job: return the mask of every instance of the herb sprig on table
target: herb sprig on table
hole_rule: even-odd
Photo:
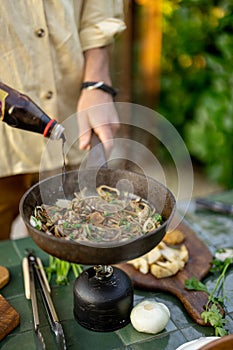
[[[219,310],[218,305],[224,307],[224,303],[227,298],[224,288],[226,274],[229,267],[233,262],[233,257],[229,257],[223,260],[223,261],[215,257],[212,261],[210,272],[217,276],[218,276],[217,280],[212,290],[208,292],[207,286],[203,283],[199,281],[194,277],[185,281],[185,287],[190,290],[197,290],[206,292],[209,294],[208,301],[205,306],[205,311],[202,312],[201,316],[205,323],[209,323],[214,328],[215,332],[215,336],[223,336],[229,333],[225,328],[227,321]]]
[[[54,273],[56,276],[56,281],[55,279],[56,284],[61,285],[67,285],[68,283],[68,275],[71,269],[76,279],[81,272],[82,272],[82,268],[80,265],[61,260],[57,258],[50,255],[49,258],[49,265],[45,270],[47,275],[48,281],[50,281]]]

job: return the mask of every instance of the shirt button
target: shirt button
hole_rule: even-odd
[[[40,38],[45,36],[45,30],[42,28],[39,29],[35,31],[37,32],[35,32],[38,37],[40,37]]]
[[[52,91],[48,91],[45,96],[46,99],[51,99],[53,96],[53,92]]]

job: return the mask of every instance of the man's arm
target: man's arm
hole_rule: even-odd
[[[78,113],[79,137],[79,141],[80,149],[88,149],[90,145],[90,139],[92,129],[97,134],[104,145],[107,157],[108,156],[113,145],[113,138],[119,126],[118,121],[118,116],[113,101],[113,97],[108,93],[99,89],[93,89],[91,90],[83,89],[78,102],[78,112],[86,110],[86,112]],[[109,70],[109,47],[104,47],[100,48],[96,48],[84,51],[85,63],[83,82],[97,82],[101,81],[110,86],[112,85]],[[92,108],[90,107],[97,106],[99,107]]]

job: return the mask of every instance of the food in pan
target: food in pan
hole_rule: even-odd
[[[30,220],[31,225],[37,229],[52,235],[70,240],[98,242],[102,242],[123,241],[139,237],[155,230],[162,224],[162,217],[148,201],[130,193],[122,192],[115,188],[104,185],[97,187],[97,195],[86,197],[83,192],[75,193],[73,200],[59,200],[53,205],[49,205],[43,204],[35,208]]]
[[[167,246],[162,240],[157,246],[150,251],[144,255],[138,258],[137,258],[127,262],[131,264],[138,270],[144,274],[150,273],[149,272],[157,278],[162,278],[169,277],[174,275],[183,268],[189,257],[187,248],[183,243],[179,248],[175,248]]]

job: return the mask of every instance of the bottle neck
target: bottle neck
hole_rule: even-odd
[[[61,138],[65,140],[64,134],[64,130],[65,130],[63,126],[60,124],[56,123],[52,129],[50,135],[49,134],[50,139],[55,140],[57,140]],[[45,134],[44,136],[46,136]]]

